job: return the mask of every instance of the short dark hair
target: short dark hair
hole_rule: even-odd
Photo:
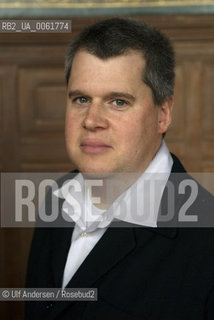
[[[92,25],[86,28],[76,37],[72,40],[68,48],[65,67],[66,79],[68,84],[73,59],[77,52],[81,50],[84,50],[102,59],[106,59],[124,54],[131,50],[140,51],[145,60],[146,65],[142,75],[142,81],[151,88],[153,95],[154,103],[157,105],[162,105],[166,98],[173,95],[175,74],[174,73],[174,52],[171,43],[167,37],[153,27],[143,22],[139,22],[134,20],[121,18],[111,18]]]

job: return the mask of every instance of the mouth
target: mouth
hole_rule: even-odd
[[[85,153],[92,154],[96,154],[103,153],[113,148],[109,145],[101,141],[97,140],[85,140],[81,142],[80,145],[81,150]]]

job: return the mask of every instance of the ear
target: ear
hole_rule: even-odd
[[[167,97],[163,104],[160,106],[157,107],[159,108],[158,115],[158,132],[162,134],[166,132],[168,129],[171,123],[172,115],[172,111],[174,100],[172,95],[171,97]]]

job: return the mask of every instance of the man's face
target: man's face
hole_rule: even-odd
[[[141,173],[145,170],[157,151],[161,143],[162,133],[166,131],[170,123],[171,107],[171,102],[167,101],[161,106],[155,106],[153,100],[151,89],[147,85],[142,82],[142,74],[145,62],[140,53],[132,51],[126,54],[104,60],[97,57],[84,51],[79,51],[74,58],[69,81],[67,95],[66,131],[66,143],[68,152],[71,160],[80,171],[84,173],[102,174],[106,175],[119,172],[130,172]]]

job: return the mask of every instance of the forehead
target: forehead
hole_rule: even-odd
[[[131,50],[122,55],[111,57],[106,59],[102,59],[94,55],[87,52],[88,51],[80,50],[74,57],[70,74],[69,85],[75,86],[76,85],[83,85],[86,83],[90,84],[96,82],[99,86],[101,85],[110,84],[114,85],[118,83],[130,84],[132,83],[136,85],[136,81],[142,83],[142,75],[145,65],[145,60],[140,52]]]

